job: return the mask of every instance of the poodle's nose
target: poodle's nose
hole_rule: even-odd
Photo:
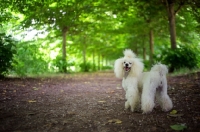
[[[128,67],[129,66],[126,62],[125,66]]]

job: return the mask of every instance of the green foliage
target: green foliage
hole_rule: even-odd
[[[170,69],[170,71],[174,71],[175,69],[188,68],[190,69],[199,67],[200,60],[199,59],[199,53],[200,51],[198,47],[193,45],[183,45],[179,47],[181,48],[174,49],[176,50],[165,49],[162,51],[161,56],[156,58],[156,60],[168,65]]]
[[[59,55],[56,57],[57,58],[52,61],[53,63],[53,67],[52,65],[54,72],[55,70],[61,73],[63,73],[64,72],[63,67],[65,68],[69,68],[67,70],[68,72],[72,72],[73,71],[69,69],[71,68],[69,67],[74,66],[74,62],[72,61],[66,61],[68,62],[64,61],[63,60],[63,59],[61,55]]]
[[[144,65],[144,70],[148,70],[147,71],[151,68],[150,61],[149,60],[145,60],[143,61]]]
[[[111,66],[104,66],[103,65],[102,70],[110,70],[114,68]]]
[[[88,62],[86,63],[81,63],[80,66],[82,72],[87,72],[92,71],[92,66],[94,66],[90,63]]]
[[[0,75],[1,77],[6,75],[8,72],[8,71],[11,67],[11,66],[13,55],[15,52],[15,46],[16,40],[15,42],[11,36],[7,36],[3,33],[1,33],[0,36]]]
[[[12,72],[17,74],[18,75],[23,76],[31,74],[39,74],[44,73],[48,71],[48,62],[45,57],[44,59],[43,57],[46,55],[42,53],[41,54],[39,49],[40,47],[41,46],[36,43],[28,42],[22,42],[24,43],[19,43],[17,46],[17,52],[14,56],[14,60],[12,64],[13,68],[13,70]]]
[[[38,39],[33,42],[21,43],[17,45],[17,54],[15,54],[15,62],[13,62],[14,69],[13,72],[22,75],[37,73],[41,73],[50,71],[55,72],[65,72],[62,70],[67,68],[67,72],[76,71],[89,71],[109,69],[112,67],[104,65],[103,60],[107,60],[107,64],[122,56],[122,51],[127,48],[130,48],[134,50],[138,56],[144,55],[147,60],[144,60],[145,66],[149,66],[149,59],[148,61],[150,51],[149,46],[149,31],[153,30],[154,49],[156,56],[161,53],[162,57],[157,60],[167,63],[170,63],[170,66],[177,68],[185,66],[185,60],[189,61],[193,57],[189,58],[185,53],[189,51],[179,51],[182,47],[173,52],[169,49],[169,51],[162,50],[162,55],[160,49],[160,48],[167,47],[170,43],[169,39],[168,22],[164,6],[166,1],[159,2],[155,0],[151,1],[140,0],[118,0],[120,1],[112,0],[108,1],[102,0],[97,1],[87,0],[88,1],[76,0],[45,1],[37,0],[20,0],[16,1],[2,1],[0,4],[2,8],[2,12],[0,15],[0,22],[2,22],[3,27],[2,29],[15,34],[25,34],[26,38],[32,37],[33,31],[23,32],[27,30],[40,31],[42,33],[37,33],[37,37],[42,39],[42,34],[48,34],[47,38],[39,42]],[[199,35],[196,26],[200,24],[194,19],[196,18],[192,12],[194,10],[188,5],[186,9],[184,5],[179,11],[176,17],[177,43],[183,43],[190,44],[199,43]],[[192,67],[195,63],[189,63],[187,67]],[[17,22],[15,17],[14,16],[22,18]],[[179,2],[175,2],[175,7],[178,7]],[[61,45],[62,39],[66,44]],[[85,64],[81,62],[92,62],[92,64],[88,63]],[[63,58],[69,59],[66,62]],[[179,60],[184,57],[183,61]],[[56,55],[58,55],[56,59],[54,59]],[[171,57],[164,57],[168,55]],[[197,6],[196,4],[192,6]]]
[[[179,124],[181,125],[177,124],[175,125],[171,125],[170,127],[174,130],[180,131],[186,129],[188,127],[184,124]]]
[[[196,73],[199,72],[199,68],[190,69],[186,68],[180,68],[182,69],[174,70],[174,71],[171,75],[173,76],[184,75],[192,73]]]

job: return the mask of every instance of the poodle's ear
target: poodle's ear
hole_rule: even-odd
[[[125,59],[122,58],[120,58],[116,60],[114,66],[114,72],[116,77],[122,79],[124,75],[123,64],[123,60]]]
[[[135,58],[133,60],[133,65],[131,69],[133,71],[131,72],[135,74],[133,75],[138,77],[142,74],[144,67],[144,65],[141,59]]]

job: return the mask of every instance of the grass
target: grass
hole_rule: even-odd
[[[176,70],[172,73],[170,73],[170,76],[175,76],[182,75],[186,75],[191,73],[195,73],[200,71],[200,69],[198,68],[191,69],[187,68],[182,68],[177,70]]]

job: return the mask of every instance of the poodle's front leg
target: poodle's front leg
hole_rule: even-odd
[[[128,99],[125,103],[125,110],[129,110],[128,109],[130,106]]]
[[[128,110],[130,106],[130,104],[128,98],[129,94],[128,96],[128,91],[126,91],[125,98],[126,99],[125,106],[125,110]]]
[[[139,94],[138,90],[127,90],[126,95],[127,101],[125,103],[125,109],[128,109],[130,106],[130,108],[133,113],[135,109],[139,102]]]

